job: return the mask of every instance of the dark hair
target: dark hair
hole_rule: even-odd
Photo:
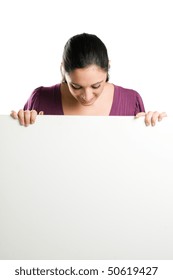
[[[69,39],[65,45],[63,53],[63,62],[64,70],[68,73],[78,68],[84,68],[91,65],[96,65],[101,68],[105,70],[105,72],[108,72],[109,68],[109,61],[106,47],[102,41],[95,35],[91,34],[83,33],[74,36]],[[105,81],[108,81],[109,77],[107,75],[107,80]],[[63,79],[65,82],[65,77]]]

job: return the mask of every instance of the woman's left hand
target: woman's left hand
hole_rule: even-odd
[[[153,125],[151,126],[155,126],[155,125],[157,121],[161,121],[164,117],[167,117],[167,114],[164,112],[160,113],[156,111],[154,112],[150,111],[146,113],[145,112],[141,112],[136,115],[135,118],[140,118],[138,117],[144,116],[145,118],[144,117],[144,121],[146,125],[146,126]]]

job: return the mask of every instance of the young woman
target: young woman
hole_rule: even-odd
[[[145,113],[143,102],[141,96],[135,91],[130,89],[126,89],[108,82],[109,80],[109,61],[106,47],[102,41],[95,35],[83,33],[72,37],[67,42],[64,48],[63,57],[61,66],[62,82],[50,87],[40,87],[34,90],[23,109],[19,110],[19,112],[12,111],[11,116],[16,119],[19,119],[20,124],[27,126],[35,122],[37,114],[54,115],[81,115],[104,116],[137,116],[135,117],[145,116],[145,124],[154,126],[157,120],[161,120],[167,113],[151,112]]]

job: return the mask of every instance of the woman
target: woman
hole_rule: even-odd
[[[120,87],[108,82],[109,78],[109,61],[106,47],[102,41],[95,35],[83,33],[75,36],[69,39],[64,48],[63,57],[61,67],[61,71],[63,79],[61,83],[50,87],[40,87],[35,89],[25,105],[23,110],[19,110],[19,112],[12,111],[11,116],[16,119],[18,118],[21,125],[27,126],[35,122],[37,114],[54,115],[69,115],[118,116],[137,116],[135,117],[145,116],[145,124],[154,126],[157,120],[160,120],[167,115],[166,113],[152,112],[145,113],[143,102],[141,97],[136,91]]]

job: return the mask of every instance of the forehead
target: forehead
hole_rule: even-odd
[[[83,68],[78,68],[72,71],[68,74],[68,78],[69,82],[73,82],[77,84],[93,84],[99,82],[100,80],[104,80],[107,74],[104,69],[101,68],[95,65],[90,65],[90,66]]]

